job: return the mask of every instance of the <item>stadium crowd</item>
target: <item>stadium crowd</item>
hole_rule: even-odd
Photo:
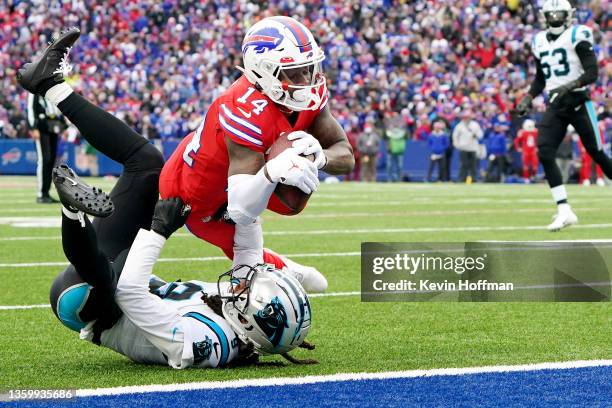
[[[443,121],[448,133],[467,111],[482,129],[485,141],[490,133],[505,132],[510,146],[521,121],[512,114],[515,102],[525,92],[534,73],[528,43],[539,26],[535,1],[461,0],[376,1],[278,0],[251,2],[243,0],[165,0],[161,1],[121,0],[1,0],[0,14],[0,135],[11,138],[28,137],[25,115],[26,94],[15,83],[15,70],[62,27],[78,26],[84,34],[72,53],[75,67],[70,80],[84,95],[126,121],[148,138],[180,138],[196,127],[208,105],[241,74],[233,67],[241,64],[240,46],[245,30],[261,17],[279,14],[292,15],[310,27],[326,53],[325,68],[332,96],[331,109],[355,145],[366,126],[372,126],[384,136],[390,121],[404,130],[407,138],[427,141],[436,121]],[[612,32],[605,1],[577,1],[577,20],[594,29],[600,63],[600,79],[591,92],[601,119],[607,118],[612,107],[609,84],[612,67],[610,60]],[[535,102],[536,111],[543,110],[544,100],[538,97]]]

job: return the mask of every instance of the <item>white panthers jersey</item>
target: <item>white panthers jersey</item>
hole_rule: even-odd
[[[554,89],[564,85],[579,78],[584,72],[581,62],[575,50],[576,45],[581,42],[586,41],[593,45],[593,35],[591,29],[583,25],[574,25],[566,30],[554,41],[547,40],[547,31],[541,31],[534,36],[531,46],[533,54],[540,62],[546,83],[545,90],[549,92]]]
[[[199,281],[186,281],[178,284],[164,296],[163,303],[172,308],[176,309],[181,318],[177,323],[177,327],[172,329],[176,334],[179,330],[185,334],[182,340],[173,342],[174,336],[166,346],[170,349],[175,348],[184,361],[185,352],[193,355],[193,361],[190,365],[200,367],[223,367],[238,356],[238,340],[235,334],[226,321],[201,301],[202,291],[214,295],[218,293],[216,284]],[[150,341],[150,334],[140,328],[124,315],[113,327],[103,332],[101,336],[101,345],[109,348],[137,362],[153,364],[169,364],[174,366],[163,351]],[[91,327],[87,327],[81,332],[91,341]],[[152,328],[156,320],[156,315],[152,312],[149,316]],[[184,368],[188,365],[183,364],[174,368]],[[163,325],[159,331],[166,331]]]

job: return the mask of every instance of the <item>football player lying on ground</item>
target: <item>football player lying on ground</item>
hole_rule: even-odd
[[[295,19],[278,16],[263,19],[252,26],[245,35],[242,46],[244,68],[239,68],[244,74],[208,108],[203,122],[196,131],[185,137],[165,165],[160,176],[160,193],[162,197],[179,197],[193,209],[185,225],[194,235],[222,249],[234,264],[270,263],[293,274],[308,292],[321,292],[327,288],[327,280],[319,271],[296,263],[263,247],[263,238],[259,215],[267,208],[283,215],[293,212],[273,194],[278,182],[295,186],[309,194],[318,188],[318,169],[331,174],[348,174],[355,164],[352,149],[342,128],[330,113],[326,83],[321,66],[325,56],[309,30]],[[282,133],[287,133],[294,146],[266,162],[266,154]],[[236,233],[247,247],[241,247],[241,257],[235,255]],[[316,156],[313,163],[300,154]]]
[[[124,169],[109,197],[100,190],[86,185],[65,165],[54,169],[53,179],[62,202],[62,242],[64,251],[71,264],[53,282],[49,299],[53,310],[63,324],[95,343],[107,346],[136,361],[166,364],[179,368],[195,365],[204,367],[254,361],[259,353],[281,353],[302,343],[310,324],[310,305],[296,280],[273,271],[263,274],[263,266],[250,267],[243,275],[242,293],[224,292],[224,300],[208,284],[194,282],[181,288],[191,290],[181,294],[169,286],[157,294],[176,302],[177,298],[188,303],[170,303],[148,293],[149,271],[167,236],[184,221],[187,212],[181,212],[182,204],[176,200],[163,201],[157,209],[155,222],[153,216],[158,198],[158,177],[164,162],[158,150],[121,121],[84,99],[63,82],[63,71],[67,66],[66,57],[70,47],[79,36],[79,30],[72,29],[65,32],[45,50],[40,58],[19,70],[18,81],[28,91],[46,96],[65,114],[92,146],[123,165]],[[248,297],[251,290],[260,291],[262,287],[274,296],[259,295],[257,301]],[[212,309],[199,300],[199,289],[210,294],[203,299]],[[245,336],[244,323],[258,328]],[[154,231],[141,231],[139,240],[134,241],[139,230],[150,228],[154,224]],[[98,217],[91,223],[84,213]],[[267,284],[285,291],[265,289]],[[129,249],[133,242],[135,251],[128,257]],[[291,330],[292,336],[282,336],[285,330]],[[125,264],[128,272],[122,277]],[[237,340],[236,332],[243,340]]]

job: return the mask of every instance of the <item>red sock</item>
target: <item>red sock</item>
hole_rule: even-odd
[[[279,255],[270,252],[264,249],[263,254],[263,259],[264,263],[270,264],[274,264],[275,268],[280,269],[281,269],[287,265],[283,262],[283,261]]]

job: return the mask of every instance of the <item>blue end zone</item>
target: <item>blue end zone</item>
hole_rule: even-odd
[[[69,406],[107,407],[130,406],[171,406],[175,407],[239,405],[245,407],[311,407],[331,406],[354,407],[373,406],[396,407],[419,406],[546,406],[554,407],[565,406],[608,406],[612,400],[612,389],[610,382],[612,366],[587,368],[504,373],[477,374],[449,376],[332,382],[314,384],[268,387],[249,387],[233,389],[200,390],[162,393],[132,394],[103,397],[86,397],[61,404],[53,403],[32,403],[27,406]],[[26,404],[9,404],[21,406]]]

